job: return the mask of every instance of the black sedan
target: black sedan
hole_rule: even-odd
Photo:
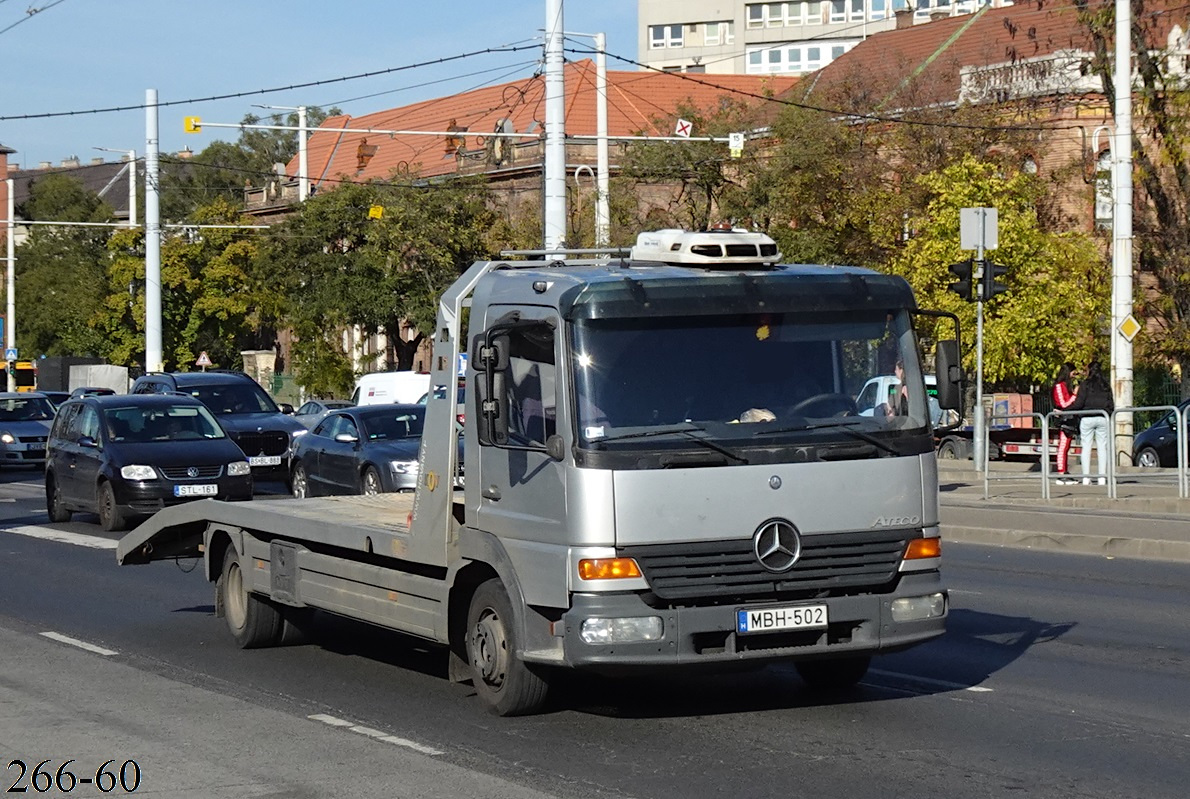
[[[333,411],[314,427],[313,432],[296,440],[293,454],[291,480],[293,495],[298,498],[320,495],[351,494],[371,495],[386,492],[413,490],[417,484],[419,451],[426,407],[420,405],[386,404],[354,407]]]
[[[206,497],[228,500],[247,500],[252,498],[253,482],[248,459],[201,402],[182,395],[121,395],[77,398],[63,404],[56,415],[47,446],[45,486],[48,516],[53,523],[69,521],[73,512],[97,513],[104,530],[121,530],[130,519],[154,513],[166,506]]]
[[[1152,425],[1134,436],[1132,459],[1135,466],[1150,468],[1155,467],[1176,467],[1178,458],[1177,451],[1177,420],[1172,412],[1167,412],[1164,416]],[[1184,419],[1186,410],[1190,404],[1190,400],[1185,400],[1178,407],[1178,416]]]

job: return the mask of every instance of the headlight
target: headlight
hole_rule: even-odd
[[[399,474],[416,474],[418,471],[418,463],[415,459],[411,461],[391,461],[390,466],[394,473]]]
[[[586,644],[611,644],[655,641],[661,639],[664,630],[662,619],[656,616],[633,618],[590,618],[583,620],[580,630],[580,637]]]
[[[304,435],[305,435],[311,431],[305,429],[301,429],[292,431],[290,435],[292,440]]]
[[[228,464],[227,470],[227,474],[232,477],[249,475],[251,472],[251,467],[247,461],[236,461]]]
[[[140,481],[156,479],[157,475],[155,470],[152,466],[144,465],[129,465],[121,468],[121,475],[124,479]]]
[[[7,431],[2,431],[4,432],[0,432],[0,442],[7,444],[11,444],[15,442],[16,438],[12,434]]]

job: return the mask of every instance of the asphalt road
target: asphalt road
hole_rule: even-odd
[[[404,637],[340,620],[320,617],[308,641],[270,650],[238,651],[213,611],[211,586],[172,563],[119,568],[95,524],[45,525],[36,477],[4,472],[0,485],[0,760],[75,760],[79,777],[108,759],[137,761],[144,775],[141,792],[164,796],[279,796],[702,797],[1184,797],[1190,778],[1190,613],[1190,564],[952,543],[945,547],[945,573],[953,595],[947,636],[923,647],[879,659],[856,691],[830,698],[808,692],[791,668],[775,667],[737,675],[616,680],[570,677],[556,693],[550,712],[532,718],[500,719],[487,713],[468,687],[446,682],[444,653]],[[83,535],[72,542],[33,537],[48,528]]]

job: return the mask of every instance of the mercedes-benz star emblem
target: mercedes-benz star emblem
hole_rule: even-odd
[[[199,475],[199,468],[192,466],[187,468],[187,473],[188,477],[193,478],[197,478]]]
[[[782,519],[772,519],[763,523],[754,534],[753,549],[757,559],[763,568],[774,573],[788,571],[798,560],[801,553],[801,545],[800,536],[792,523]]]

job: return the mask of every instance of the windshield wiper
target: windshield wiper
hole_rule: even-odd
[[[875,436],[860,430],[854,429],[854,425],[861,424],[859,420],[840,420],[836,421],[772,428],[767,428],[753,433],[754,437],[807,430],[836,429],[872,444],[893,455],[902,455],[900,451]]]
[[[718,452],[742,464],[747,464],[748,460],[737,453],[707,438],[694,434],[707,432],[704,427],[691,423],[686,423],[681,425],[673,425],[642,431],[609,436],[593,440],[592,443],[670,435],[681,435],[705,447]]]

